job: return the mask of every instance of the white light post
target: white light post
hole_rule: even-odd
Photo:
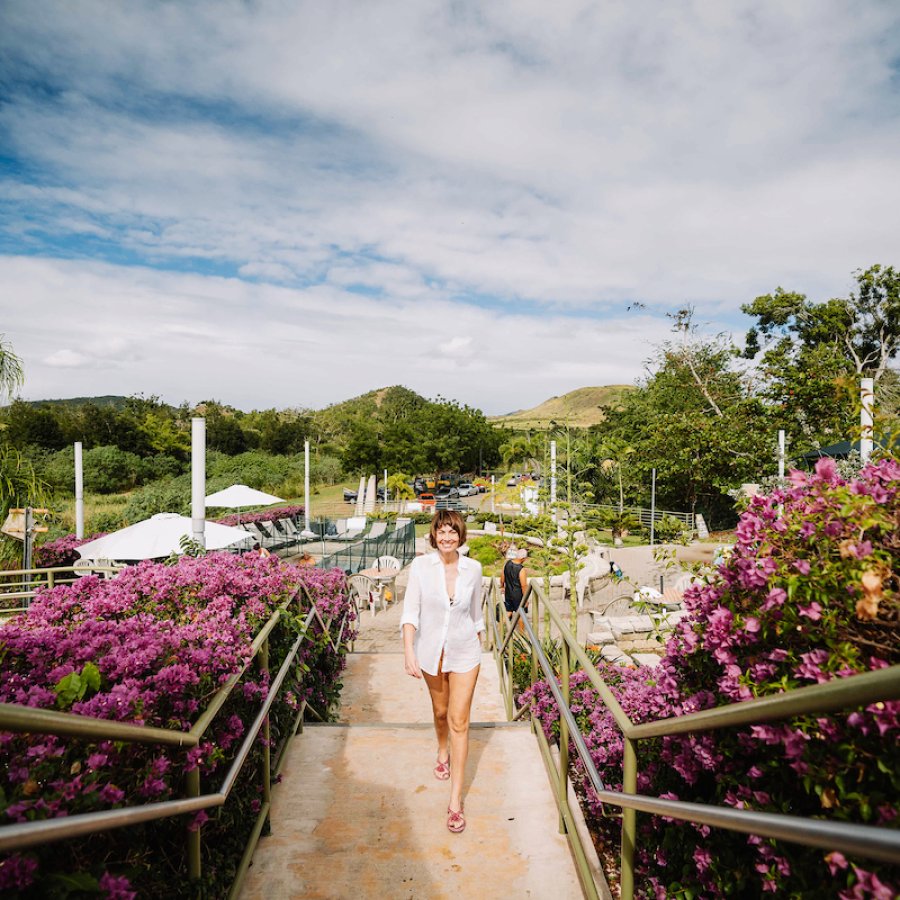
[[[83,482],[83,465],[82,442],[75,442],[74,447],[75,479],[75,503],[76,525],[76,538],[80,540],[84,538],[84,505]]]
[[[654,545],[655,529],[655,512],[656,490],[656,468],[652,468],[652,475],[651,498],[651,513],[650,536],[650,545]]]
[[[308,532],[310,529],[310,508],[309,459],[310,445],[308,440],[304,442],[304,459],[305,463],[304,486],[304,530]]]
[[[192,537],[205,549],[205,515],[206,511],[205,498],[206,492],[205,455],[205,444],[206,436],[205,419],[201,417],[193,417],[191,421],[192,427],[192,450],[191,461],[192,483]]]
[[[785,430],[779,430],[778,435],[778,476],[783,479],[785,475]]]
[[[872,452],[874,443],[873,436],[874,380],[870,378],[862,378],[860,383],[861,403],[861,429],[860,454],[862,465],[867,464]]]

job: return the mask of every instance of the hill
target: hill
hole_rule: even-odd
[[[92,404],[98,407],[111,407],[119,411],[125,408],[128,397],[116,395],[102,395],[104,396],[81,397],[61,399],[48,399],[29,401],[21,401],[30,406],[53,406],[77,408],[88,404]]]
[[[518,411],[501,416],[488,417],[492,423],[519,429],[534,428],[546,428],[554,421],[561,424],[567,421],[574,426],[583,427],[598,424],[604,420],[601,407],[613,404],[635,387],[628,385],[609,385],[578,388],[560,396],[553,397],[530,409]]]

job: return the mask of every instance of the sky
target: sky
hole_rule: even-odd
[[[0,331],[25,363],[24,399],[120,394],[156,395],[171,403],[217,400],[242,409],[321,407],[389,384],[403,384],[427,397],[445,396],[499,415],[586,385],[634,383],[671,332],[671,312],[690,304],[702,333],[742,336],[751,323],[739,307],[780,286],[819,300],[848,295],[856,269],[900,263],[900,4],[889,0],[594,2],[578,0],[396,0],[128,2],[0,0]]]

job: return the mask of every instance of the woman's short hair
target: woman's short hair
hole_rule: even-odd
[[[429,539],[431,547],[437,549],[437,543],[436,536],[439,529],[445,526],[449,526],[458,534],[460,546],[466,542],[467,530],[465,522],[460,513],[454,510],[437,510],[433,515],[430,528]]]

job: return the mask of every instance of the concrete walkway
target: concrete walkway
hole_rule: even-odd
[[[445,817],[450,785],[432,777],[436,746],[425,684],[404,674],[398,626],[399,610],[394,607],[373,617],[365,612],[358,646],[394,647],[394,652],[358,652],[351,655],[345,675],[341,721],[332,725],[307,725],[289,747],[282,783],[273,790],[272,834],[261,839],[241,895],[244,900],[276,898],[476,898],[525,897],[582,898],[582,893],[565,837],[557,832],[558,815],[537,744],[527,724],[506,724],[494,658],[484,655],[473,707],[465,801],[467,828],[461,836],[448,833]]]

